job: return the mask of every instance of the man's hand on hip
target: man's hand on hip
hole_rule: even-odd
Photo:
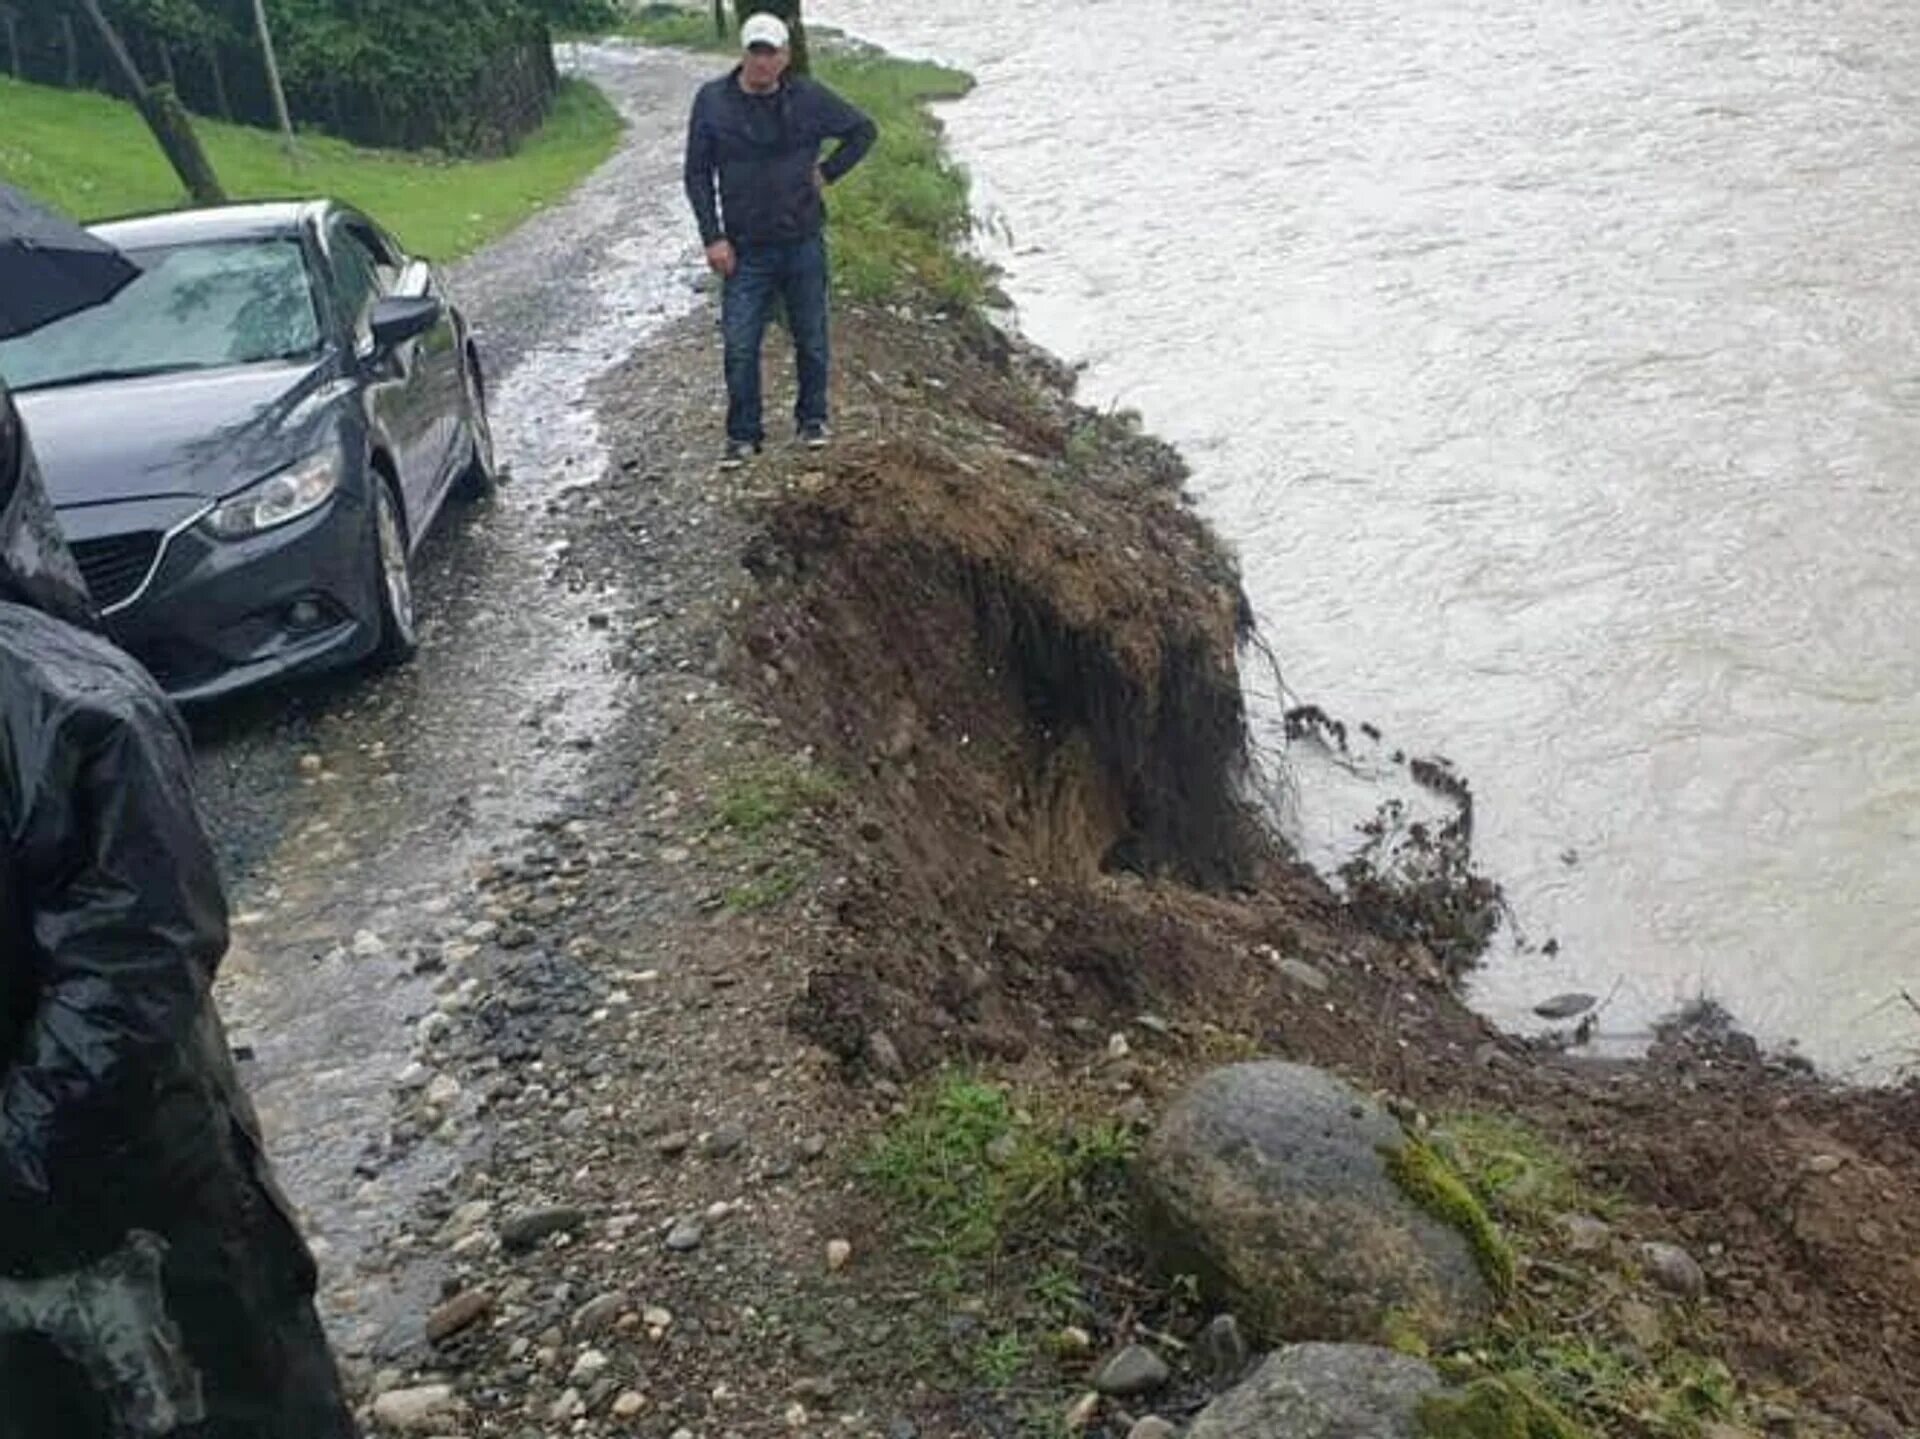
[[[722,277],[731,278],[737,267],[737,257],[733,245],[727,240],[721,239],[706,247],[706,259],[711,269]]]

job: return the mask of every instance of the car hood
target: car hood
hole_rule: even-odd
[[[350,391],[326,363],[297,362],[61,386],[15,394],[14,398],[40,460],[45,486],[57,510],[152,499],[216,500],[319,448],[328,433],[335,405]]]

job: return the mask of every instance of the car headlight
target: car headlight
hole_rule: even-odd
[[[326,452],[296,463],[220,503],[207,517],[205,523],[215,535],[228,540],[244,538],[287,523],[314,511],[334,494],[340,484],[342,467],[338,452]]]

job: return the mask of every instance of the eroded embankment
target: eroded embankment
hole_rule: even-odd
[[[1585,1065],[1492,1033],[1452,993],[1447,956],[1382,917],[1379,893],[1352,910],[1263,831],[1247,801],[1249,770],[1237,662],[1248,619],[1231,558],[1182,501],[1178,458],[1119,418],[1076,408],[1057,368],[981,326],[945,318],[866,310],[849,316],[840,334],[856,434],[827,462],[775,461],[775,482],[756,491],[745,561],[756,589],[734,626],[733,678],[852,786],[827,827],[833,877],[791,1022],[861,1075],[897,1080],[953,1059],[1084,1078],[1112,1033],[1150,1013],[1191,1036],[1168,1062],[1097,1079],[1151,1102],[1208,1062],[1258,1051],[1332,1067],[1427,1111],[1469,1108],[1519,1116],[1570,1147],[1589,1180],[1646,1208],[1650,1224],[1700,1255],[1708,1279],[1695,1340],[1726,1359],[1746,1384],[1748,1418],[1818,1413],[1830,1433],[1901,1434],[1920,1420],[1920,1095],[1840,1093],[1709,1024],[1674,1029],[1644,1065]],[[1664,1433],[1624,1417],[1619,1433]]]

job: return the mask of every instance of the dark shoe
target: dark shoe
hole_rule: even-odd
[[[801,426],[799,433],[799,439],[806,448],[813,450],[822,450],[828,447],[831,437],[828,427],[823,423],[814,423]]]
[[[726,445],[719,466],[723,470],[738,470],[759,453],[759,445],[749,442],[729,440]]]

